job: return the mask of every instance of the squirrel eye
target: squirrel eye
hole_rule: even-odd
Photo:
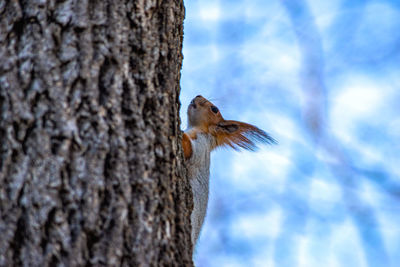
[[[217,111],[219,111],[217,107],[213,106],[211,106],[212,113],[213,111],[215,114],[219,112]]]

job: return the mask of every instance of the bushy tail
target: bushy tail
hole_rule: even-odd
[[[236,150],[240,148],[253,151],[257,148],[256,142],[260,142],[270,144],[275,144],[278,142],[264,131],[250,124],[245,123],[237,121],[229,120],[225,120],[210,128],[210,133],[216,137],[216,147],[221,146],[229,146]]]

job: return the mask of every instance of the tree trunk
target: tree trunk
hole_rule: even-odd
[[[125,266],[192,266],[190,233],[191,191],[182,166],[182,154],[180,146],[179,89],[184,10],[182,0],[163,1],[79,0],[0,0],[0,250],[0,266],[73,266],[96,265]]]

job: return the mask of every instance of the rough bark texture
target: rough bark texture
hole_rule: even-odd
[[[129,266],[192,266],[190,232],[191,192],[182,167],[182,156],[179,139],[179,87],[184,10],[182,0],[161,1],[97,0],[0,0],[0,250],[0,266],[79,266],[90,265]]]

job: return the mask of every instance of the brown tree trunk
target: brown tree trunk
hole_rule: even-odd
[[[179,87],[184,10],[182,0],[161,1],[97,0],[0,0],[0,247],[0,266],[77,266],[90,265],[129,266],[192,266],[190,232],[191,192],[182,167],[182,156],[179,139]]]

